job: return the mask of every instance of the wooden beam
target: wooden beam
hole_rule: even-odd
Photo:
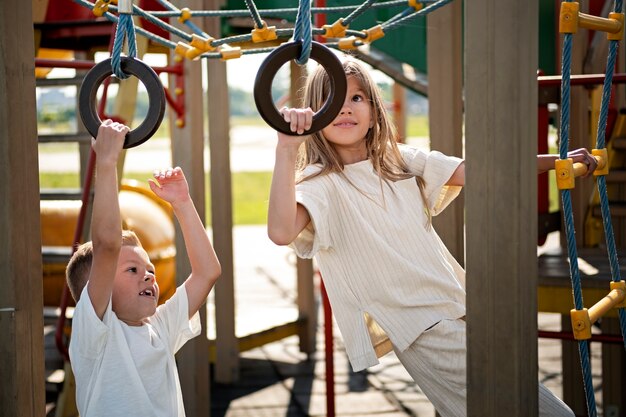
[[[217,347],[217,360],[215,364],[215,381],[225,383],[232,383],[239,379],[239,355],[238,342],[235,331],[235,295],[234,276],[232,198],[230,156],[230,122],[228,86],[226,63],[220,60],[208,59],[207,67],[208,90],[207,94],[208,110],[211,177],[210,176],[212,198],[211,209],[214,246],[222,267],[222,274],[215,288],[216,333]],[[216,38],[221,35],[219,18],[206,18],[206,31]],[[204,10],[218,10],[224,4],[224,0],[204,0]]]
[[[45,414],[42,268],[39,205],[38,157],[34,68],[34,41],[31,3],[17,0],[5,0],[0,3],[0,174],[3,179],[0,188],[0,407],[0,415],[7,416],[39,417]]]
[[[462,48],[462,1],[456,1],[427,15],[428,39],[427,51],[429,96],[429,129],[431,141],[431,149],[440,151],[448,155],[463,157],[462,128],[463,121]],[[460,264],[464,265],[464,196],[461,195],[442,213],[432,219],[435,229],[447,247]]]
[[[205,174],[204,169],[204,122],[202,80],[202,65],[200,61],[185,60],[183,64],[184,78],[184,85],[183,89],[185,110],[184,125],[180,126],[176,125],[176,113],[169,111],[170,131],[172,154],[172,166],[179,166],[184,170],[189,186],[190,195],[203,222],[206,226]],[[191,417],[210,416],[210,406],[209,347],[207,333],[208,326],[206,304],[199,309],[202,323],[202,330],[200,335],[186,343],[177,355],[178,372],[187,416]],[[184,241],[179,225],[176,221],[176,276],[177,286],[182,284],[191,272]],[[182,0],[176,7],[187,7],[193,10],[203,9],[202,0]],[[170,87],[175,85],[175,76],[169,76]],[[176,23],[184,31],[186,26]],[[202,22],[194,22],[200,26]]]
[[[498,416],[525,417],[538,415],[537,362],[537,269],[536,252],[537,230],[536,140],[537,124],[538,7],[536,2],[520,2],[516,0],[475,0],[465,10],[465,63],[467,179],[466,183],[467,273],[468,416],[494,417]]]

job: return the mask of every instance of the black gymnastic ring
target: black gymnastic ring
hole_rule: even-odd
[[[282,45],[269,54],[258,70],[254,86],[254,98],[258,111],[267,124],[278,131],[290,135],[299,135],[290,129],[290,124],[286,122],[273,103],[271,89],[273,80],[277,72],[286,62],[299,57],[302,47],[302,42],[290,42]],[[334,120],[343,106],[347,89],[347,83],[344,70],[340,61],[330,49],[317,42],[312,42],[310,57],[324,67],[329,77],[330,83],[330,93],[323,106],[314,114],[311,128],[305,131],[300,135],[308,135],[316,132],[324,128]]]
[[[121,57],[121,68],[124,73],[136,76],[144,85],[148,93],[149,105],[147,115],[143,122],[136,128],[127,133],[124,144],[124,148],[130,148],[140,145],[152,137],[159,127],[164,116],[166,99],[162,83],[159,77],[153,69],[140,60],[133,57]],[[102,82],[113,73],[111,63],[111,57],[95,65],[85,76],[79,91],[79,110],[82,121],[89,133],[95,138],[102,121],[98,115],[96,102],[98,89]]]

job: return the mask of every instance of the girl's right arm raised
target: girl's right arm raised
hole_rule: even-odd
[[[268,236],[275,243],[279,245],[289,245],[307,225],[311,221],[306,209],[295,201],[295,179],[298,150],[304,140],[304,136],[290,136],[279,132],[276,150],[276,157],[270,192],[268,216]],[[287,122],[291,123],[291,131],[300,132],[310,128],[313,112],[309,109],[289,109],[283,108],[281,112]]]

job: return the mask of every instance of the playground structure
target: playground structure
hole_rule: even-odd
[[[470,416],[473,408],[477,415],[501,415],[503,409],[512,410],[505,415],[527,415],[520,412],[528,406],[525,400],[503,406],[494,391],[480,390],[485,380],[493,380],[498,368],[511,370],[512,380],[524,383],[530,388],[537,383],[532,377],[533,357],[532,349],[520,349],[519,361],[511,361],[493,346],[483,350],[472,349],[472,334],[475,342],[484,349],[484,340],[496,340],[504,334],[508,334],[511,346],[524,346],[536,337],[536,328],[528,320],[536,310],[537,301],[534,290],[536,272],[532,250],[519,250],[518,245],[532,249],[533,238],[526,233],[537,222],[532,204],[528,208],[528,195],[532,195],[534,176],[528,176],[534,149],[527,139],[534,136],[533,129],[537,115],[533,114],[531,105],[527,108],[519,103],[536,105],[536,94],[532,93],[536,80],[528,74],[529,69],[535,72],[537,65],[532,58],[529,63],[510,68],[501,76],[500,62],[489,53],[506,61],[517,56],[515,51],[490,50],[494,45],[471,43],[483,35],[488,37],[492,29],[483,27],[484,16],[479,15],[491,6],[478,2],[466,10],[466,56],[471,53],[475,56],[489,56],[493,58],[479,61],[500,75],[492,80],[481,76],[481,70],[467,61],[465,80],[466,90],[465,104],[466,124],[466,136],[477,140],[466,148],[468,175],[467,218],[476,222],[468,221],[467,234],[469,243],[473,236],[483,236],[486,229],[492,232],[484,241],[485,245],[467,245],[468,293],[468,332],[470,352],[469,380]],[[433,147],[452,154],[461,155],[461,124],[462,110],[461,106],[460,43],[460,8],[457,1],[441,10],[443,17],[429,17],[428,56],[428,91],[431,102],[431,126],[442,126],[441,130],[432,129]],[[197,175],[191,178],[197,194],[193,196],[195,201],[203,201],[202,164],[197,159],[202,144],[193,139],[202,128],[198,128],[197,122],[202,119],[201,112],[191,106],[183,106],[190,111],[178,125],[177,137],[184,137],[183,143],[175,146],[175,158],[179,158],[187,172],[186,162]],[[230,190],[227,148],[215,138],[228,136],[228,124],[225,106],[219,105],[209,109],[209,138],[211,142],[211,166],[220,173],[219,179],[211,176],[213,192],[219,192],[222,197],[230,196]],[[214,231],[216,249],[225,267],[225,277],[216,289],[217,298],[224,300],[232,299],[232,287],[227,288],[232,279],[232,242],[228,237],[231,232],[230,206],[213,207]],[[234,323],[229,323],[234,317],[231,304],[218,313],[221,323],[231,327],[232,333],[227,328],[223,334],[218,333],[218,339],[224,349],[217,349],[218,361],[224,367],[216,374],[222,379],[236,378],[236,358],[238,350],[234,334]],[[524,44],[532,45],[538,29],[531,16],[535,6],[522,9],[522,6],[510,4],[509,10],[498,9],[496,14],[503,20],[492,22],[494,31],[520,19],[527,19],[528,26],[511,34],[511,43],[523,40]],[[180,370],[183,375],[187,372],[187,379],[181,378],[182,385],[191,384],[183,391],[193,393],[203,392],[205,383],[195,384],[193,379],[202,379],[202,372],[198,370],[208,366],[207,355],[208,347],[200,343],[192,348],[198,355],[186,355]],[[451,214],[456,220],[448,223],[450,231],[442,230],[442,234],[455,255],[462,257],[462,207],[452,208]],[[209,82],[215,82],[212,97],[225,97],[223,86],[225,82],[224,63],[209,60],[209,72],[213,71]],[[505,306],[499,304],[497,293],[502,274],[519,290],[505,301]],[[507,144],[516,143],[519,160],[513,162],[505,157],[508,151],[500,141],[505,134],[511,138]],[[193,62],[184,62],[185,83],[191,83],[191,78],[200,76]],[[190,399],[186,398],[186,404],[201,415],[203,406],[201,396],[192,394]],[[511,213],[506,219],[508,225],[500,230],[491,224],[499,212]],[[194,103],[193,88],[183,88],[185,103]],[[472,362],[472,357],[477,351],[486,353],[481,359],[488,365],[483,368],[481,361]],[[520,93],[516,102],[502,92],[510,91],[511,87]],[[485,179],[499,178],[508,184],[505,188],[497,182],[483,183]],[[507,102],[514,111],[502,114],[501,102]],[[304,278],[299,280],[303,286],[310,275],[303,266],[300,270]],[[3,215],[17,219],[13,206]],[[17,310],[1,310],[0,320],[4,314],[17,314]],[[502,252],[510,254],[505,263],[497,254]],[[36,324],[35,305],[32,309],[30,320]],[[507,193],[507,201],[499,200],[497,193]],[[20,144],[14,152],[21,152],[29,144]],[[495,316],[482,312],[484,308],[488,311],[501,311]],[[472,275],[482,282],[473,288]],[[572,107],[576,106],[579,98],[584,103],[584,98],[577,97],[572,100]],[[511,120],[515,120],[516,129],[504,128],[511,124]],[[299,287],[300,293],[312,293],[305,287]],[[187,58],[190,48],[178,46],[184,51]],[[208,7],[204,3],[203,8],[217,9],[217,3]],[[450,26],[457,28],[458,32],[450,34]],[[494,101],[484,102],[484,93]],[[493,117],[493,122],[485,123],[485,117]],[[493,414],[484,408],[486,403],[493,410]],[[584,106],[580,105],[579,114],[584,114]],[[579,138],[587,136],[581,128]],[[438,64],[442,70],[438,72],[433,70]],[[519,398],[515,392],[508,399]],[[480,201],[475,200],[475,194],[480,194]],[[8,187],[9,197],[15,197],[9,192],[14,188]],[[31,398],[33,404],[37,402],[34,394]],[[31,277],[35,271],[22,275]],[[440,136],[447,136],[448,140],[440,140]],[[20,284],[36,286],[34,282]],[[31,227],[39,222],[32,219]],[[6,277],[13,277],[14,273],[7,273]],[[454,88],[448,87],[451,79]],[[488,209],[483,212],[486,200]],[[459,25],[449,25],[452,20]],[[484,153],[479,149],[491,149]],[[207,32],[219,33],[218,29]],[[579,199],[585,200],[583,192]],[[10,326],[12,321],[2,323]],[[177,271],[177,276],[186,276]],[[485,293],[491,295],[485,300]],[[396,73],[395,78],[403,78]],[[29,63],[27,56],[22,58]],[[537,52],[533,47],[529,51]],[[209,55],[216,52],[204,52]],[[444,132],[449,128],[453,132]],[[26,208],[22,207],[23,212],[27,212]],[[26,415],[21,410],[19,415]],[[0,164],[8,168],[8,164]],[[577,226],[576,230],[584,230]],[[7,24],[3,19],[2,25]],[[480,305],[475,304],[479,299]]]

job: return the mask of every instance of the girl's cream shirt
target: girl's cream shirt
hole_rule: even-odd
[[[460,193],[461,188],[444,185],[463,160],[434,151],[425,152],[406,146],[401,146],[401,152],[412,173],[422,177],[426,181],[425,194],[428,201],[424,204],[415,178],[392,182],[381,182],[369,160],[345,166],[343,174],[335,173],[316,177],[299,183],[296,188],[296,200],[307,209],[312,221],[291,244],[299,256],[305,258],[315,257],[327,290],[335,318],[343,337],[347,353],[355,372],[378,363],[378,358],[389,351],[392,344],[401,351],[409,347],[423,331],[443,319],[461,318],[465,315],[465,278],[463,270],[444,245],[428,221],[426,207],[436,216]],[[321,169],[313,164],[304,171],[305,176]]]

